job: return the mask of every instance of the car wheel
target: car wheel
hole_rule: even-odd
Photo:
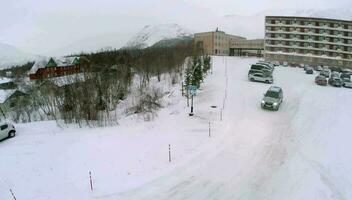
[[[9,137],[10,138],[15,137],[16,134],[15,131],[10,131],[9,134],[8,138]]]
[[[252,78],[250,78],[250,81],[254,81],[254,79]]]

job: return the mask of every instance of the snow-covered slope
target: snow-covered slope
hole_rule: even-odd
[[[102,200],[152,200],[159,199],[182,200],[214,199],[229,200],[252,200],[256,199],[275,200],[348,200],[352,199],[352,157],[347,154],[352,151],[350,124],[352,104],[345,100],[352,99],[351,89],[318,86],[314,82],[314,75],[308,75],[300,68],[277,67],[274,72],[275,85],[281,86],[284,91],[284,101],[278,112],[262,110],[260,106],[262,95],[270,85],[248,81],[247,74],[249,65],[258,60],[254,58],[213,57],[213,72],[206,79],[194,99],[195,117],[189,117],[186,99],[182,97],[179,85],[169,87],[166,83],[155,82],[157,86],[165,87],[170,93],[163,98],[164,108],[159,111],[155,119],[147,122],[139,121],[136,115],[132,115],[119,121],[119,127],[91,128],[57,127],[54,122],[39,122],[24,124],[16,124],[17,137],[0,142],[0,199],[12,199],[9,189],[13,191],[18,199],[55,200],[69,199]],[[92,171],[93,191],[89,188],[89,171]],[[172,162],[168,159],[170,143]],[[209,121],[211,125],[211,137],[209,137]]]
[[[32,61],[38,58],[39,57],[22,51],[13,46],[7,44],[1,43],[0,44],[0,69],[6,68],[14,65],[21,64],[26,63],[24,62]]]
[[[125,48],[145,48],[149,47],[162,40],[171,39],[177,38],[190,37],[193,35],[191,31],[184,28],[177,24],[164,24],[160,25],[150,26],[151,25],[146,26],[139,32],[130,39],[125,46]]]
[[[286,9],[284,10],[267,10],[257,13],[253,15],[244,16],[238,15],[227,15],[220,19],[215,26],[219,27],[223,30],[230,33],[235,34],[241,35],[252,39],[257,38],[264,38],[264,22],[265,16],[293,16],[310,17],[329,18],[347,20],[352,20],[352,9],[328,9],[324,10],[304,9],[300,10]]]

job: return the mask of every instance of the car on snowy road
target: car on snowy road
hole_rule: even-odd
[[[1,123],[0,126],[0,141],[7,138],[11,138],[15,136],[16,132],[15,127],[10,123],[8,123],[4,122],[6,123]]]
[[[261,107],[265,109],[278,110],[283,100],[283,91],[281,87],[275,86],[271,86],[264,95],[264,96],[261,102]]]
[[[315,79],[315,82],[316,84],[326,86],[327,85],[327,81],[326,77],[322,75],[318,75]]]
[[[250,74],[248,75],[248,79],[251,81],[264,82],[269,84],[273,83],[273,77],[271,75],[267,75],[263,73],[253,73],[255,74]]]

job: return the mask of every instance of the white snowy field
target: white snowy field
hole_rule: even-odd
[[[138,200],[173,199],[179,200],[190,199],[194,200],[207,199],[232,199],[251,200],[257,199],[280,200],[314,199],[325,200],[345,200],[352,199],[352,156],[348,156],[351,150],[352,90],[348,89],[318,86],[314,84],[314,75],[306,75],[302,69],[277,67],[274,73],[274,84],[282,87],[284,91],[284,102],[278,112],[268,111],[260,109],[260,102],[263,94],[270,85],[247,81],[247,74],[250,63],[257,62],[254,58],[213,57],[213,73],[209,75],[195,99],[195,117],[189,117],[186,101],[181,95],[180,87],[171,88],[171,93],[163,99],[167,106],[159,111],[157,116],[153,121],[145,122],[134,115],[120,121],[119,126],[103,128],[58,128],[54,122],[42,122],[16,125],[18,133],[15,138],[0,142],[0,200],[13,199],[9,190],[13,191],[17,199],[55,200],[68,199]],[[93,192],[89,186],[89,170],[93,173]],[[168,147],[171,143],[172,163],[168,159]],[[220,118],[221,108],[224,108],[222,122]],[[211,138],[208,131],[209,121],[211,125]]]

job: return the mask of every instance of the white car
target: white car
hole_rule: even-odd
[[[15,136],[16,135],[16,131],[14,126],[10,123],[0,123],[0,140],[2,140],[6,138],[11,138]]]
[[[347,80],[347,79],[343,81],[342,86],[346,88],[352,88],[352,81],[351,80]]]
[[[250,81],[255,81],[264,82],[270,84],[268,83],[273,83],[273,77],[271,76],[266,75],[262,73],[252,73],[254,74],[250,74],[249,73],[248,78]]]

